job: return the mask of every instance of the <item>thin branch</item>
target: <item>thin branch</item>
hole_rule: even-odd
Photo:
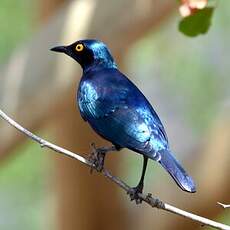
[[[216,202],[225,209],[228,208],[230,208],[230,204],[225,204],[220,202]]]
[[[211,226],[212,227],[218,229],[226,230],[230,230],[230,226],[216,222],[211,220],[191,213],[175,207],[163,202],[157,198],[153,198],[151,194],[144,194],[139,193],[138,195],[140,199],[141,200],[145,202],[151,206],[155,208],[161,209],[187,218],[200,223],[203,225]],[[80,161],[81,162],[92,168],[96,168],[96,166],[90,162],[90,161],[83,157],[77,154],[51,143],[37,136],[26,129],[24,128],[12,119],[6,115],[3,111],[0,110],[0,117],[2,118],[10,124],[21,132],[26,135],[33,140],[40,144],[41,147],[45,147],[53,150],[64,155]],[[103,175],[127,192],[132,188],[125,183],[117,177],[113,176],[108,170],[104,169],[103,168],[102,173]]]

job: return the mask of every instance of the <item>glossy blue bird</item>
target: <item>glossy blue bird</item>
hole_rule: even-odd
[[[89,123],[95,132],[105,139],[109,141],[119,150],[123,148],[127,148],[143,155],[144,156],[142,174],[140,180],[137,186],[130,191],[132,199],[137,199],[137,194],[142,192],[144,184],[144,178],[148,160],[149,158],[160,163],[172,177],[182,190],[189,192],[196,192],[195,184],[192,179],[186,172],[181,165],[176,159],[170,149],[167,136],[163,126],[157,114],[147,99],[134,83],[129,80],[124,74],[120,72],[108,48],[103,42],[96,40],[81,40],[67,46],[57,46],[50,50],[64,53],[71,57],[79,63],[83,69],[83,73],[77,93],[77,101],[82,118]]]

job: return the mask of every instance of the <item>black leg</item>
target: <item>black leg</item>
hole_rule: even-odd
[[[147,166],[148,158],[143,155],[143,163],[142,174],[139,182],[137,186],[137,187],[141,187],[142,188],[141,192],[142,192],[144,184],[144,179],[146,171]]]
[[[144,179],[146,171],[148,159],[147,157],[143,155],[143,163],[142,174],[139,182],[137,186],[133,188],[128,192],[130,196],[131,200],[135,200],[137,204],[140,203],[141,203],[141,199],[138,197],[138,193],[142,193],[144,185]]]

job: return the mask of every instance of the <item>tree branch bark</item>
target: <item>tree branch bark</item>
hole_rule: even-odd
[[[153,197],[149,192],[149,194],[139,193],[138,195],[141,200],[148,204],[152,207],[164,210],[184,217],[205,225],[218,229],[226,230],[230,230],[230,226],[220,223],[211,220],[197,215],[183,210],[175,207],[164,202],[158,199]],[[0,117],[6,121],[11,125],[27,136],[31,139],[40,144],[41,147],[45,147],[54,150],[54,151],[77,160],[86,165],[92,168],[96,169],[95,165],[85,158],[79,155],[68,150],[51,143],[32,133],[20,125],[11,118],[5,114],[1,109],[0,112]],[[107,169],[103,169],[102,174],[111,181],[127,192],[130,190],[130,186],[129,186],[124,182],[117,177],[112,175]]]

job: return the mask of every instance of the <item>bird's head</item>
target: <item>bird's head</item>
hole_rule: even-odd
[[[102,42],[97,40],[79,40],[67,46],[58,46],[51,49],[51,51],[59,52],[64,53],[71,57],[79,63],[83,69],[83,71],[86,71],[91,68],[100,66],[106,68],[117,68],[116,64],[109,50],[106,45]]]

